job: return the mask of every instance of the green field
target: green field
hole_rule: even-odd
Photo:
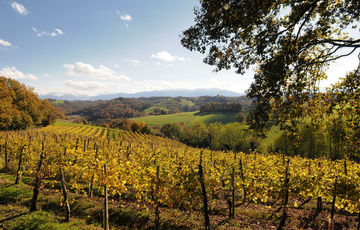
[[[142,120],[151,127],[158,127],[168,123],[183,123],[186,125],[188,125],[199,122],[203,122],[206,124],[208,124],[216,122],[220,122],[224,124],[236,121],[234,120],[237,113],[229,112],[220,113],[202,114],[198,114],[198,112],[185,112],[183,113],[178,113],[166,115],[155,115],[133,118],[129,120],[141,122]]]

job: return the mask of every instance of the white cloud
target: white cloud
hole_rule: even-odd
[[[40,31],[38,30],[34,27],[32,27],[32,29],[36,34],[39,37],[48,36],[52,37],[56,37],[62,35],[64,32],[61,30],[57,28],[55,28],[53,32]]]
[[[14,79],[25,79],[38,80],[38,77],[33,74],[26,74],[20,71],[15,67],[11,66],[12,67],[6,66],[8,67],[2,67],[4,68],[0,69],[0,76],[3,76]]]
[[[131,21],[132,19],[132,17],[128,14],[124,14],[126,15],[121,15],[120,18],[121,20],[126,21]]]
[[[18,13],[22,15],[27,15],[29,12],[23,5],[17,2],[11,2],[10,4],[13,9]]]
[[[122,75],[119,75],[108,67],[101,65],[97,68],[93,67],[92,65],[80,62],[76,62],[75,65],[71,64],[64,64],[65,69],[67,70],[69,75],[73,75],[90,77],[95,79],[99,79],[106,80],[106,79],[111,80],[130,80],[130,78],[126,76]]]
[[[154,63],[158,66],[165,67],[171,67],[174,65],[172,63],[164,64],[163,64],[159,62]]]
[[[11,43],[2,39],[0,39],[0,44],[1,46],[10,47],[12,46]]]
[[[119,15],[120,15],[120,19],[124,21],[132,21],[132,17],[128,14],[123,14],[118,10],[116,10],[116,14]]]
[[[65,85],[66,85],[73,88],[81,90],[95,90],[103,88],[106,88],[108,85],[108,83],[99,82],[93,81],[79,81],[67,80],[69,81],[65,81]]]
[[[57,33],[58,35],[62,35],[63,33],[63,31],[57,28],[54,29],[55,33]]]
[[[159,60],[168,62],[181,61],[185,61],[185,58],[183,57],[178,57],[169,53],[170,52],[164,51],[160,51],[162,52],[159,52],[155,54],[151,55],[151,58],[154,58]]]

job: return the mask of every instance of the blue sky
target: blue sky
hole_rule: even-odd
[[[179,34],[193,24],[193,8],[198,4],[198,0],[70,0],[4,1],[0,0],[0,74],[10,77],[35,88],[36,92],[40,94],[53,93],[59,95],[71,93],[77,95],[96,95],[123,92],[130,93],[144,91],[177,88],[218,88],[230,90],[242,93],[248,88],[252,80],[252,74],[251,70],[243,76],[236,75],[233,70],[214,73],[211,67],[202,62],[203,55],[188,50],[181,46]],[[333,83],[348,70],[354,68],[357,63],[357,58],[349,57],[331,66],[329,70],[329,81],[324,82],[323,87]]]

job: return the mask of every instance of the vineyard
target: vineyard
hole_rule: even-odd
[[[192,148],[172,140],[156,136],[88,126],[57,125],[26,131],[0,132],[0,150],[4,171],[16,174],[15,184],[20,184],[22,177],[29,177],[33,180],[31,184],[33,192],[29,207],[30,211],[38,210],[37,198],[42,195],[44,187],[61,190],[60,202],[64,209],[65,220],[69,221],[71,217],[72,194],[76,194],[92,199],[104,199],[103,229],[108,229],[111,222],[111,212],[109,220],[108,202],[115,203],[131,198],[141,210],[154,213],[146,228],[164,229],[162,213],[172,209],[184,213],[197,213],[200,217],[201,224],[187,228],[211,229],[215,228],[252,229],[256,228],[271,229],[303,228],[307,223],[292,223],[291,227],[287,224],[292,221],[293,216],[308,210],[314,218],[321,213],[326,216],[317,228],[323,229],[358,228],[357,217],[360,213],[360,165],[350,160],[309,159],[267,154],[226,152]],[[264,210],[266,223],[231,221],[239,219],[245,208],[250,206],[256,209]],[[348,220],[343,223],[336,217]]]

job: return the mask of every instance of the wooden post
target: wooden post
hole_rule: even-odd
[[[70,206],[68,200],[68,195],[66,183],[63,167],[61,164],[60,169],[60,175],[61,185],[63,196],[63,204],[65,215],[65,221],[68,222],[70,221]],[[67,148],[65,146],[63,155],[65,157]]]
[[[79,138],[76,139],[75,150],[78,150]]]
[[[103,226],[105,230],[109,230],[109,221],[108,204],[108,189],[106,183],[104,183],[104,221]],[[108,165],[104,164],[104,175],[106,181],[107,170],[107,166]]]
[[[234,218],[235,216],[235,169],[233,166],[232,171],[231,178],[232,194],[232,200],[231,213],[231,217]]]
[[[287,206],[289,195],[289,167],[290,159],[288,159],[286,165],[285,173],[284,190],[283,207],[283,213],[279,224],[277,228],[277,230],[281,230],[285,225],[285,224],[287,217]]]
[[[347,171],[347,161],[345,157],[344,162],[344,173],[347,177],[348,174]]]
[[[336,177],[334,184],[333,198],[332,201],[330,217],[329,216],[328,230],[332,230],[336,229],[334,227],[334,220],[335,208],[337,188],[337,179]]]
[[[156,166],[156,184],[155,193],[156,191],[155,200],[156,204],[155,211],[155,229],[158,230],[160,229],[160,218],[159,203],[157,197],[158,197],[159,183],[159,172],[160,174],[159,166]]]
[[[203,153],[201,151],[200,155],[199,172],[200,181],[202,193],[203,201],[203,206],[204,220],[204,224],[205,230],[210,230],[210,221],[208,211],[208,203],[207,198],[205,185],[204,180],[203,170],[202,163],[202,157]]]
[[[94,172],[92,175],[90,184],[89,189],[89,197],[92,198],[93,194],[94,178],[95,177]],[[95,161],[93,162],[96,162],[96,158],[98,157],[98,150],[99,150],[98,146],[96,146]]]
[[[39,189],[41,185],[41,180],[40,173],[42,164],[45,157],[44,140],[42,140],[42,150],[40,156],[36,173],[35,181],[34,182],[33,195],[30,208],[30,212],[36,211],[37,209],[37,202],[39,191]]]
[[[245,180],[243,170],[242,160],[240,157],[239,164],[240,170],[240,174],[243,184],[242,182],[243,188],[243,202],[246,202],[246,193]]]
[[[5,163],[4,168],[6,171],[9,170],[9,166],[8,162],[9,164],[8,154],[8,150],[7,145],[8,147],[8,142],[6,139],[4,147],[4,154],[5,154],[4,158],[5,162],[3,163]]]
[[[20,149],[19,153],[19,157],[18,166],[17,173],[16,177],[15,184],[19,184],[19,183],[21,179],[21,175],[22,171],[21,173],[22,162],[23,150],[25,146],[22,146]]]
[[[83,152],[86,152],[86,145],[87,147],[86,143],[87,139],[86,138],[84,139]]]

